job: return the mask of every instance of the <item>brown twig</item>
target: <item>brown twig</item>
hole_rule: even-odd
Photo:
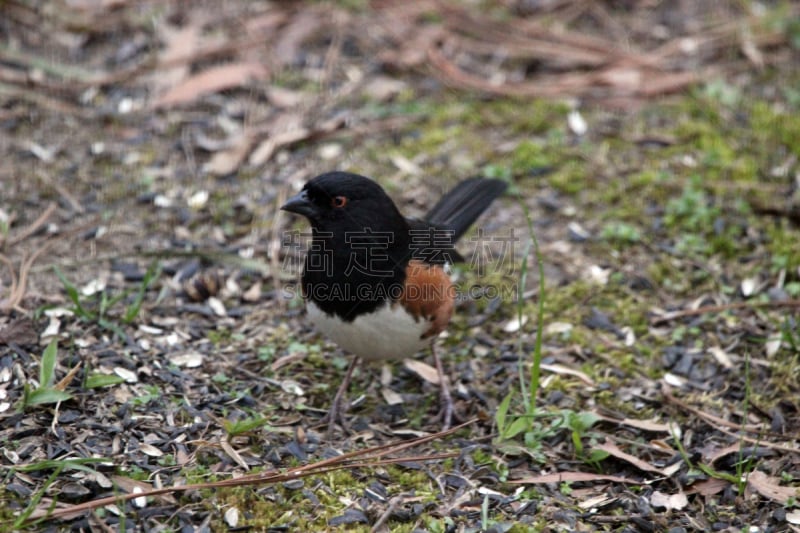
[[[40,216],[36,220],[15,236],[7,241],[10,246],[12,246],[26,239],[35,233],[42,226],[46,223],[57,207],[55,203],[51,202]]]
[[[651,318],[651,325],[658,325],[687,317],[716,313],[738,309],[776,308],[800,307],[800,300],[795,299],[785,300],[762,302],[735,302],[727,304],[704,306],[692,309],[670,312],[663,315]]]
[[[377,533],[381,528],[388,520],[391,515],[395,510],[400,502],[400,496],[391,499],[386,509],[379,518],[373,525],[370,530],[370,533]]]
[[[107,505],[120,503],[133,499],[187,491],[277,483],[299,478],[322,474],[346,468],[367,468],[411,461],[420,461],[439,460],[458,456],[457,452],[443,453],[421,456],[386,458],[386,455],[400,451],[446,437],[474,423],[478,419],[474,419],[450,429],[401,443],[392,443],[352,452],[317,462],[283,471],[274,470],[213,482],[168,487],[102,498],[54,510],[47,515],[32,513],[31,519],[46,517],[50,519],[71,516]]]
[[[52,241],[46,243],[29,256],[25,257],[20,265],[18,281],[13,274],[13,264],[7,257],[0,255],[0,260],[12,270],[12,282],[8,297],[5,302],[0,305],[0,311],[6,312],[13,309],[24,312],[20,305],[24,298],[27,288],[27,280],[32,266],[36,259],[50,247]]]
[[[747,426],[735,423],[705,412],[692,406],[676,397],[672,393],[672,388],[665,384],[662,384],[662,392],[667,401],[677,406],[683,410],[689,412],[702,419],[719,431],[754,444],[762,445],[773,448],[796,453],[800,452],[797,448],[789,448],[776,444],[770,443],[761,439],[754,439],[746,435],[734,434],[728,429],[742,432],[751,433],[755,433],[761,436],[767,436],[779,438],[787,438],[787,435],[785,435],[767,430],[762,426],[748,425]],[[789,439],[795,440],[800,438],[800,435],[788,435]]]
[[[5,300],[0,300],[0,309],[4,310],[13,308],[10,302],[14,299],[18,284],[16,270],[14,267],[13,263],[9,258],[4,255],[0,254],[0,262],[5,264],[10,274],[11,281],[10,279],[9,297]]]

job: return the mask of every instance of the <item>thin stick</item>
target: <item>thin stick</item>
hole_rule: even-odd
[[[26,239],[39,230],[40,227],[46,223],[57,207],[55,203],[51,202],[45,210],[35,221],[13,238],[6,242],[11,246],[12,246]]]
[[[796,307],[800,307],[800,300],[795,299],[785,300],[765,302],[736,302],[728,304],[719,305],[705,306],[693,309],[671,312],[651,319],[651,325],[658,325],[682,318],[707,314],[717,313],[737,309],[776,308]]]
[[[86,511],[112,504],[118,504],[136,498],[211,488],[217,488],[254,485],[280,482],[298,478],[321,474],[345,468],[365,468],[411,461],[440,460],[457,456],[458,452],[434,454],[425,456],[385,458],[387,454],[394,453],[435,440],[440,440],[475,422],[476,418],[446,431],[439,432],[406,442],[387,444],[363,450],[359,450],[286,471],[272,470],[242,477],[214,482],[175,486],[101,498],[52,511],[45,517],[49,519],[73,516]]]

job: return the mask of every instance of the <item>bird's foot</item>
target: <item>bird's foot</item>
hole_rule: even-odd
[[[346,434],[350,434],[350,429],[345,419],[345,415],[347,411],[346,399],[346,395],[352,376],[354,370],[358,362],[358,358],[353,358],[347,370],[346,374],[333,399],[329,412],[325,415],[321,421],[321,425],[327,425],[326,435],[328,440],[331,440],[334,427],[338,424]]]
[[[447,378],[444,372],[442,363],[439,357],[434,342],[432,349],[440,384],[440,396],[441,410],[439,416],[442,421],[442,431],[446,431],[451,427],[455,412],[454,405]]]

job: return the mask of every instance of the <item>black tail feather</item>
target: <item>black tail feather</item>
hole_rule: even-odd
[[[477,177],[462,181],[444,195],[425,217],[426,221],[437,228],[450,230],[454,232],[453,242],[460,238],[497,197],[503,194],[507,187],[507,183],[497,180]]]

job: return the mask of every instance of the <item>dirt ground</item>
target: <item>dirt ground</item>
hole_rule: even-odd
[[[800,5],[793,3],[526,0],[389,2],[52,0],[0,2],[0,520],[3,530],[172,531],[799,531],[800,523]],[[405,214],[420,216],[461,179],[479,174],[509,181],[509,188],[458,247],[469,261],[454,270],[460,297],[451,327],[437,341],[462,425],[440,434],[437,378],[429,352],[410,360],[358,368],[349,393],[351,432],[320,426],[350,359],[311,328],[295,289],[309,228],[277,207],[314,175],[335,169],[359,172],[380,182]]]

